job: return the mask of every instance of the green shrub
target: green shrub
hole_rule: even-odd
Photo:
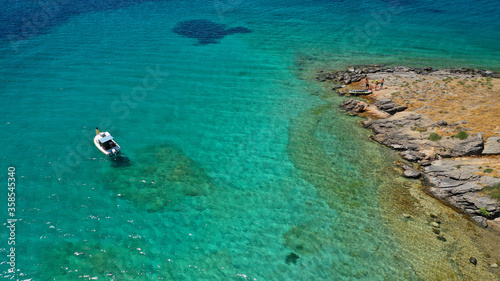
[[[429,137],[428,139],[432,141],[437,141],[441,140],[442,137],[437,134],[438,133],[432,132]]]
[[[485,207],[479,209],[481,215],[485,217],[489,217],[490,215],[491,214],[487,211]]]
[[[493,169],[489,168],[486,169],[482,171],[485,173],[489,173],[493,172]]]
[[[467,138],[468,136],[467,132],[463,131],[461,131],[457,134],[452,136],[452,137],[457,138],[461,140],[463,140]]]
[[[489,186],[485,187],[484,191],[490,198],[494,198],[495,199],[500,200],[500,184],[496,184],[498,185]]]

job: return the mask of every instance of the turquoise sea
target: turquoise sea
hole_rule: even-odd
[[[0,277],[10,280],[419,280],[412,262],[380,214],[377,192],[394,154],[368,140],[369,133],[357,124],[360,119],[348,116],[337,108],[342,99],[313,81],[304,80],[305,74],[320,68],[336,69],[356,64],[378,64],[443,67],[471,67],[500,71],[500,5],[494,0],[456,1],[329,0],[309,1],[301,0],[129,1],[5,0],[0,7],[0,187],[0,220]],[[15,167],[15,237],[16,273],[9,273],[8,256],[10,252],[7,203],[8,167]],[[93,144],[95,127],[111,132],[123,150],[123,156],[114,160],[102,155]]]

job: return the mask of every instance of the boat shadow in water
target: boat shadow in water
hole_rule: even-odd
[[[122,154],[118,154],[118,155],[111,157],[111,166],[115,168],[122,168],[131,166],[132,164],[131,159],[126,156]]]

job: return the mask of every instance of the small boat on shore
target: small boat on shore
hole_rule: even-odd
[[[109,132],[103,132],[101,133],[97,127],[96,129],[96,135],[94,139],[94,142],[97,148],[106,155],[109,156],[114,156],[119,154],[121,150],[121,147],[115,142],[113,138],[110,134]]]
[[[360,95],[367,95],[372,93],[372,90],[371,89],[368,89],[364,90],[349,90],[349,94]]]

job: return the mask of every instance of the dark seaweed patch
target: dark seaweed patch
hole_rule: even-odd
[[[200,164],[187,157],[182,150],[176,147],[167,145],[160,145],[152,148],[147,148],[140,152],[138,156],[134,158],[133,165],[126,164],[113,166],[104,172],[106,176],[109,188],[115,192],[121,198],[130,201],[140,209],[144,209],[149,212],[158,212],[169,206],[175,206],[187,197],[202,196],[206,196],[214,190],[212,180],[206,173]]]
[[[297,260],[299,259],[299,255],[296,255],[298,254],[292,252],[291,254],[290,252],[290,254],[286,256],[285,262],[288,264],[292,263],[295,264],[296,264]]]
[[[203,19],[198,20],[191,20],[179,22],[173,29],[173,32],[180,35],[185,37],[198,39],[199,44],[204,45],[209,44],[213,44],[218,43],[218,41],[228,35],[240,33],[249,33],[252,31],[245,27],[226,28],[226,25],[217,23]]]

